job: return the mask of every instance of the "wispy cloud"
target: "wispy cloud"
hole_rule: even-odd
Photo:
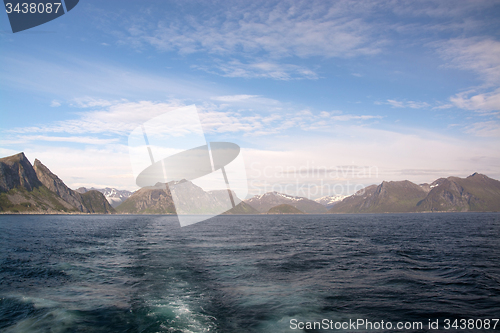
[[[340,115],[332,116],[331,119],[335,121],[342,121],[361,120],[380,119],[384,117],[377,115],[357,115],[347,114],[345,115]]]
[[[435,109],[448,109],[454,107],[454,105],[449,103],[445,104],[440,104],[432,108]]]
[[[489,38],[458,38],[440,43],[432,43],[442,58],[447,61],[445,67],[456,68],[473,72],[483,83],[466,91],[457,94],[449,98],[453,105],[462,109],[498,115],[500,112],[500,88],[497,87],[500,83],[500,41]],[[482,127],[485,123],[478,128],[473,126],[468,132],[480,135],[487,132],[489,137],[492,132],[491,127],[486,128]]]
[[[400,101],[392,99],[387,99],[386,102],[375,102],[375,104],[380,105],[385,104],[390,105],[394,108],[410,108],[414,109],[427,108],[431,106],[426,102],[414,101]]]
[[[211,97],[211,100],[226,102],[235,102],[242,101],[250,99],[257,97],[260,97],[257,95],[228,95],[226,96],[221,96]]]
[[[213,67],[194,65],[191,67],[211,73],[220,75],[226,77],[260,78],[266,78],[278,80],[307,79],[318,79],[318,74],[308,68],[291,64],[278,64],[280,63],[266,61],[250,63],[243,63],[237,60],[234,60],[222,63],[218,61]]]
[[[458,107],[463,109],[472,110],[483,112],[492,111],[498,115],[500,112],[500,87],[494,91],[486,93],[474,94],[475,90],[460,93],[450,98],[450,101]]]
[[[61,103],[60,102],[56,100],[52,100],[51,104],[49,105],[52,107],[57,107],[61,106]]]
[[[488,121],[486,122],[478,122],[466,127],[466,132],[477,136],[486,137],[495,137],[500,138],[500,125],[498,122],[494,121]]]
[[[346,58],[379,54],[387,41],[373,29],[373,24],[359,16],[360,12],[365,13],[377,5],[365,3],[354,6],[348,1],[325,2],[321,1],[269,1],[218,4],[205,2],[201,6],[212,15],[208,16],[184,13],[182,7],[174,17],[169,12],[162,15],[151,15],[150,22],[140,18],[132,18],[125,24],[121,21],[113,30],[120,43],[141,50],[151,46],[162,52],[175,52],[183,55],[204,54],[203,63],[191,66],[210,73],[228,77],[265,78],[280,80],[303,79],[317,79],[319,76],[314,69],[297,64],[294,60],[314,57],[331,58],[337,57]]]
[[[90,97],[86,96],[88,97],[74,98],[72,101],[72,105],[77,105],[75,106],[83,108],[98,107],[105,107],[110,106],[117,103],[115,102],[117,101],[111,101],[103,99],[99,99]]]
[[[129,30],[129,39],[142,43],[147,43],[161,50],[176,50],[181,53],[207,52],[213,54],[229,55],[242,52],[256,54],[263,53],[273,57],[285,57],[294,55],[300,57],[320,56],[329,57],[348,57],[366,54],[374,54],[380,52],[379,41],[369,38],[371,34],[370,25],[358,18],[349,17],[349,5],[343,1],[338,3],[315,2],[288,2],[270,3],[258,2],[230,6],[218,11],[215,17],[189,17],[183,20],[173,20],[160,21],[155,29],[149,29],[145,26],[135,26]]]
[[[34,142],[40,142],[44,141],[49,142],[57,142],[74,143],[94,145],[104,145],[118,143],[119,139],[117,138],[102,139],[102,138],[83,136],[72,136],[64,137],[60,136],[40,135],[20,135],[16,138],[6,140],[2,140],[2,144],[8,145],[12,144],[16,144]]]
[[[8,132],[21,134],[42,133],[66,133],[76,135],[91,133],[97,133],[115,135],[127,135],[134,129],[142,123],[156,116],[175,109],[183,105],[176,102],[164,103],[157,103],[149,101],[141,101],[139,102],[123,102],[111,105],[100,110],[83,112],[79,112],[77,118],[52,123],[38,126],[23,127],[13,128]],[[108,103],[101,101],[104,105]]]
[[[472,71],[479,75],[486,85],[490,86],[500,83],[500,41],[492,39],[478,38],[458,38],[443,42],[441,41],[432,43],[442,58],[448,62],[446,66],[466,70]]]
[[[344,114],[338,111],[329,112],[323,111],[314,113],[308,110],[297,110],[292,107],[286,107],[278,101],[254,95],[228,95],[213,97],[214,103],[205,103],[198,108],[203,127],[209,133],[239,133],[246,136],[278,134],[293,128],[299,130],[328,129],[337,122],[362,121],[383,118],[377,115],[366,115]],[[114,138],[108,142],[104,140],[80,135],[90,133],[111,135],[126,136],[139,125],[154,117],[186,105],[178,101],[164,102],[142,101],[138,102],[97,100],[97,102],[91,101],[83,105],[103,105],[97,110],[79,112],[77,118],[52,123],[38,126],[12,128],[7,132],[17,134],[21,138],[23,134],[26,140],[36,140],[98,144],[115,142]],[[74,137],[62,136],[50,136],[49,133],[74,135]],[[259,114],[254,111],[256,105],[263,109]],[[45,135],[33,136],[34,133],[42,133]]]

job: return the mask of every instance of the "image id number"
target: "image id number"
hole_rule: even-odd
[[[14,8],[11,3],[6,3],[6,12],[9,14],[13,12],[22,13],[50,13],[54,12],[57,13],[62,3],[25,3],[19,4],[18,2]]]

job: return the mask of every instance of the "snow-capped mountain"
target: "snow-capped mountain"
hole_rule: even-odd
[[[296,208],[302,212],[312,214],[324,213],[328,210],[324,206],[312,200],[302,197],[291,196],[289,195],[277,192],[269,192],[262,195],[257,195],[251,198],[243,201],[248,204],[257,210],[262,213],[268,212],[272,208],[283,204],[287,204]]]
[[[316,202],[321,204],[327,208],[328,209],[332,208],[333,206],[341,201],[348,196],[342,195],[339,195],[335,196],[326,196],[313,200]]]
[[[102,189],[98,189],[91,187],[93,188],[88,189],[84,187],[79,187],[76,191],[80,193],[84,193],[90,190],[96,190],[100,192],[105,196],[109,203],[114,209],[134,193],[126,190],[120,190],[113,188],[105,187],[107,188]]]

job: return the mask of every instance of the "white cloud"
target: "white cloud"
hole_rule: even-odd
[[[163,103],[157,103],[149,101],[142,101],[138,102],[119,102],[102,110],[95,111],[79,112],[79,118],[62,121],[58,121],[51,124],[31,127],[21,127],[8,130],[12,133],[60,133],[79,134],[98,133],[120,135],[126,135],[142,123],[156,116],[175,109],[182,105],[177,102]]]
[[[484,83],[478,87],[474,87],[467,91],[459,93],[450,97],[450,101],[456,106],[463,109],[477,111],[483,113],[492,111],[498,114],[500,111],[500,88],[497,88],[500,83],[500,41],[487,38],[458,38],[443,42],[437,42],[430,44],[435,47],[442,58],[447,61],[446,67],[457,68],[463,70],[471,71],[477,75]],[[479,132],[485,133],[489,131],[483,129]]]
[[[221,102],[221,104],[207,103],[197,106],[203,127],[208,133],[240,133],[247,136],[266,135],[282,133],[290,129],[303,130],[309,131],[315,129],[327,130],[337,122],[360,121],[383,118],[377,115],[365,115],[343,114],[338,111],[313,113],[309,110],[298,110],[291,106],[286,106],[278,101],[254,95],[228,95],[212,97],[212,101]],[[21,127],[11,129],[7,132],[18,134],[18,139],[22,139],[25,134],[25,140],[63,141],[76,143],[101,144],[100,140],[107,140],[86,136],[91,133],[120,136],[126,136],[139,125],[154,117],[186,105],[179,101],[163,102],[141,101],[137,102],[121,101],[109,101],[87,99],[79,104],[84,106],[101,105],[108,105],[95,110],[76,113],[79,117],[41,126]],[[65,133],[75,136],[50,136],[49,133]],[[33,133],[43,133],[44,135],[34,136]]]
[[[382,116],[374,115],[351,115],[347,114],[345,115],[341,115],[333,116],[330,118],[336,121],[341,121],[360,120],[380,119],[383,117]]]
[[[318,56],[331,57],[349,57],[358,55],[379,53],[379,41],[369,37],[372,33],[368,24],[351,13],[352,7],[346,2],[329,3],[321,2],[297,2],[291,3],[281,2],[276,4],[266,3],[250,3],[225,7],[221,10],[213,11],[211,16],[206,18],[191,16],[181,21],[177,18],[159,22],[155,30],[148,30],[146,26],[134,27],[124,41],[128,43],[148,43],[162,50],[176,50],[182,53],[208,52],[214,54],[232,54],[241,52],[256,54],[262,52],[272,57],[284,57],[292,55],[302,57]]]
[[[318,75],[313,71],[305,67],[289,64],[281,64],[274,62],[264,61],[244,64],[237,60],[232,60],[232,61],[221,63],[220,62],[212,67],[200,66],[196,65],[191,67],[206,71],[210,73],[217,74],[226,77],[260,78],[266,78],[278,80],[309,79],[318,79]]]
[[[56,100],[52,100],[51,104],[49,105],[52,107],[57,107],[61,106],[61,103],[60,102]]]
[[[401,101],[389,99],[386,100],[388,101],[384,103],[380,102],[375,102],[376,105],[386,104],[390,105],[395,108],[412,108],[414,109],[427,108],[431,106],[427,103],[425,102],[409,101]]]
[[[437,106],[433,107],[433,109],[448,109],[453,107],[455,105],[451,104],[447,103],[449,104],[441,104]]]
[[[500,138],[500,125],[498,122],[494,121],[487,121],[485,122],[478,122],[466,127],[466,131],[467,133],[482,137],[493,137]]]
[[[469,70],[474,72],[479,75],[486,85],[495,85],[500,83],[500,41],[490,39],[468,38],[456,38],[445,42],[441,41],[430,44],[436,47],[438,52],[443,59],[448,61],[447,66],[464,70]]]
[[[466,15],[470,15],[473,12],[487,9],[495,6],[495,2],[478,0],[474,1],[461,0],[442,1],[425,0],[416,2],[411,1],[399,2],[394,2],[388,1],[387,3],[397,15],[404,16],[423,17],[427,18],[429,17],[441,19],[446,18],[460,18]]]
[[[119,43],[143,50],[150,45],[160,51],[177,52],[184,55],[202,53],[208,56],[203,59],[208,65],[198,63],[191,67],[227,77],[264,78],[280,80],[303,79],[316,79],[320,76],[313,69],[294,63],[295,58],[307,58],[319,56],[325,58],[339,57],[346,58],[378,54],[386,41],[362,16],[377,4],[362,3],[355,6],[349,1],[323,2],[298,1],[290,2],[276,2],[205,3],[200,4],[209,15],[194,15],[180,11],[174,16],[169,12],[150,17],[150,21],[146,21],[141,17],[136,17],[126,21],[126,25],[118,23],[122,30],[112,29],[114,36],[119,38]],[[285,58],[291,59],[283,63],[277,60]]]
[[[426,108],[430,106],[428,103],[424,102],[407,101],[409,102],[406,103],[407,107],[415,109]]]
[[[24,142],[36,141],[35,142],[45,141],[52,142],[60,142],[75,143],[95,145],[104,145],[116,143],[120,140],[117,138],[103,139],[94,137],[82,136],[61,137],[59,136],[37,135],[29,135],[27,136],[21,136],[18,138]]]
[[[85,97],[81,98],[74,98],[73,101],[75,105],[82,108],[99,107],[105,107],[110,106],[117,103],[116,101],[110,101],[102,99],[98,99],[90,97]]]
[[[500,112],[500,88],[492,92],[486,93],[477,94],[469,97],[469,95],[474,94],[474,90],[466,92],[460,93],[452,97],[450,97],[450,101],[458,107],[463,109],[481,111],[495,111]]]
[[[387,103],[388,104],[396,108],[402,108],[404,107],[404,103],[400,101],[393,100],[389,100],[388,98]]]
[[[259,97],[258,95],[228,95],[226,96],[220,96],[212,97],[211,100],[226,102],[237,102],[254,98]]]

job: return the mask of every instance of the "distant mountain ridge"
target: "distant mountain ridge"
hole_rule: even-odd
[[[493,179],[481,174],[476,173],[466,178],[453,177],[441,178],[430,184],[424,184],[418,185],[406,180],[402,181],[383,182],[379,185],[371,185],[346,198],[330,209],[328,213],[376,213],[433,212],[500,211],[500,181]]]
[[[75,190],[75,191],[82,194],[92,190],[95,190],[101,192],[106,198],[112,207],[115,208],[118,206],[133,194],[134,193],[127,190],[120,190],[113,188],[105,187],[107,188],[100,189],[92,187],[88,189],[84,187],[81,187]]]
[[[101,193],[93,190],[83,194],[74,191],[67,187],[61,179],[60,179],[38,160],[36,160],[33,166],[22,152],[18,154],[0,159],[0,212],[25,213],[70,213],[74,212],[91,213],[111,213],[115,212]]]
[[[312,200],[306,198],[293,196],[277,192],[269,192],[262,195],[258,195],[243,201],[251,206],[261,213],[265,213],[269,211],[269,209],[282,204],[286,204],[292,206],[301,211],[305,213],[312,214],[317,214],[326,213],[327,209],[321,204]]]
[[[157,183],[155,186],[142,188],[134,193],[120,205],[117,208],[117,212],[129,214],[187,214],[216,214],[221,211],[225,211],[225,214],[251,214],[260,213],[252,207],[238,199],[235,193],[232,193],[236,206],[234,207],[228,206],[227,197],[227,190],[206,191],[189,181],[184,180],[179,182],[161,183]],[[170,186],[179,185],[180,183],[183,187],[182,196],[177,197],[178,202],[184,202],[182,206],[187,211],[177,211],[170,190]]]
[[[293,206],[286,204],[282,204],[271,208],[267,213],[268,214],[304,214],[304,213]]]
[[[500,211],[500,181],[488,177],[482,174],[475,173],[465,178],[453,177],[441,178],[430,184],[430,190],[425,199],[418,203],[417,207],[417,211]]]

